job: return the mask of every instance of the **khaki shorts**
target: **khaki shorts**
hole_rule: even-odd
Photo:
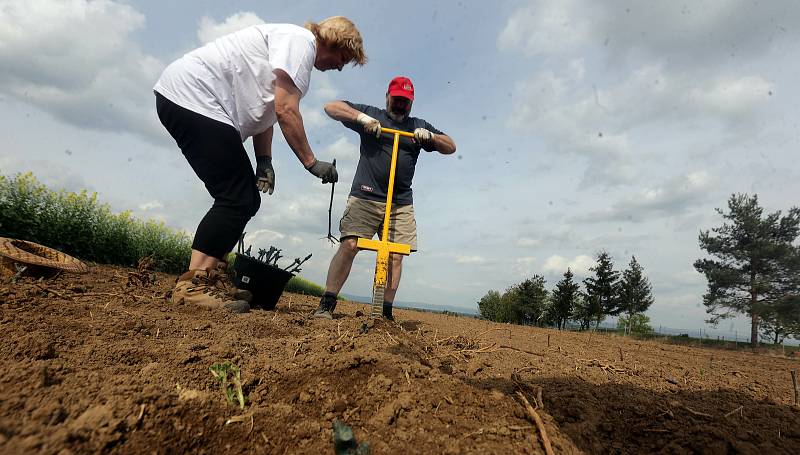
[[[355,197],[349,195],[346,208],[340,221],[340,228],[341,238],[353,236],[363,238],[372,239],[377,233],[379,237],[382,232],[386,203],[372,201]],[[389,235],[389,241],[396,243],[409,244],[412,251],[417,251],[417,236],[413,205],[393,205],[390,216]]]

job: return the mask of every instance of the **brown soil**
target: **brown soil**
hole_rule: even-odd
[[[154,282],[123,268],[93,265],[85,275],[64,275],[42,280],[5,278],[0,285],[0,453],[332,453],[332,422],[337,418],[352,426],[358,440],[368,442],[376,453],[544,453],[541,438],[516,392],[521,391],[534,408],[541,392],[540,414],[555,453],[797,453],[800,446],[800,411],[794,405],[789,371],[800,366],[794,359],[638,341],[623,338],[513,326],[429,313],[395,310],[399,323],[375,322],[364,335],[360,330],[368,309],[361,304],[340,303],[335,321],[308,318],[317,299],[298,295],[284,294],[276,311],[257,310],[242,316],[171,305],[167,297],[176,277],[158,274]],[[227,403],[208,366],[229,359],[241,368],[247,404],[243,411]]]

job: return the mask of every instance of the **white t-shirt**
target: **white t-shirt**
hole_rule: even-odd
[[[307,29],[292,24],[262,24],[252,26],[220,38],[185,55],[168,66],[156,84],[154,90],[181,107],[230,125],[237,129],[243,141],[266,130],[277,122],[274,103],[274,71],[278,69],[285,71],[303,96],[307,93],[316,54],[316,43],[314,35]]]

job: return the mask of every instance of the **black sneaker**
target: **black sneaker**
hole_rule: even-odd
[[[335,296],[331,296],[326,294],[321,298],[320,303],[317,309],[313,312],[313,317],[320,318],[333,319],[333,312],[336,306],[337,301]]]
[[[392,304],[387,304],[387,302],[384,302],[382,312],[383,319],[384,318],[390,321],[395,321],[395,320],[392,314]]]

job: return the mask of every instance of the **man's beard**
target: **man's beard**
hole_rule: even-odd
[[[408,113],[406,112],[399,114],[388,109],[387,114],[392,120],[396,122],[401,123],[408,117]]]

